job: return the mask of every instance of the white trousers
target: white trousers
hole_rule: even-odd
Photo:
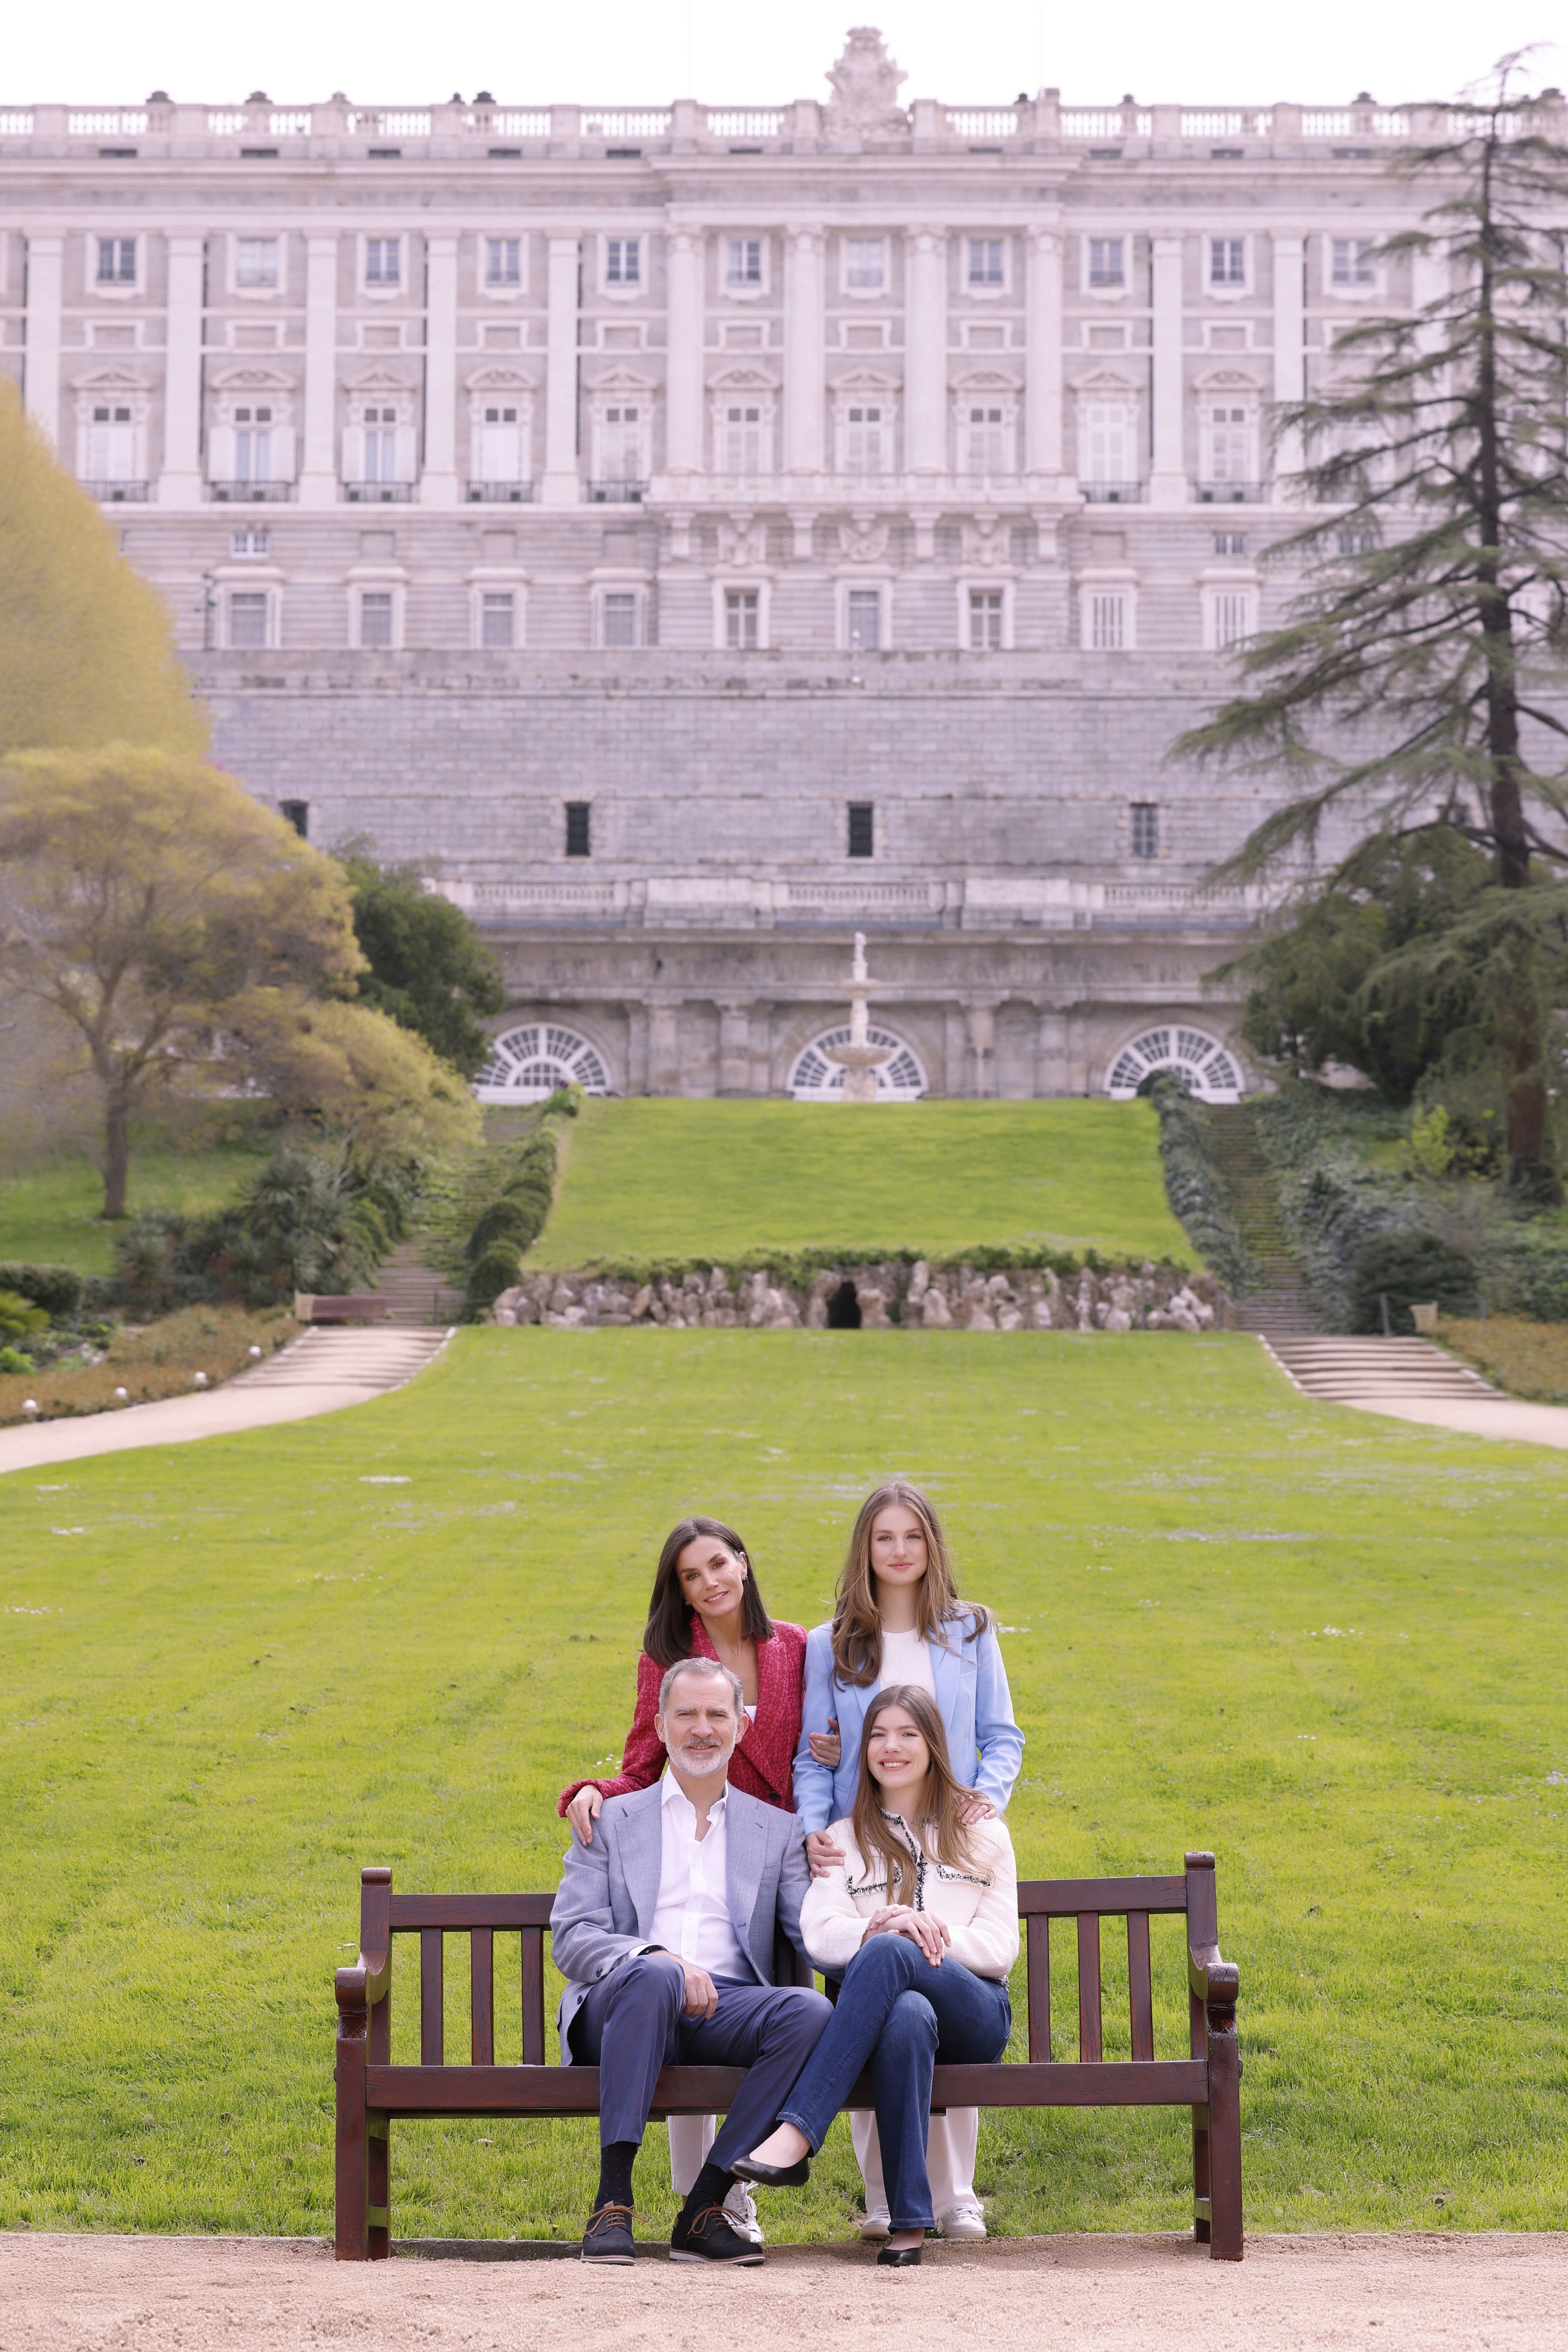
[[[672,2186],[677,2195],[684,2199],[694,2186],[716,2136],[717,2116],[671,2116],[668,2121]]]
[[[933,2214],[940,2220],[961,2203],[973,2200],[973,2177],[977,2153],[979,2111],[951,2108],[943,2115],[931,2116],[928,2127],[927,2163]],[[852,2143],[865,2185],[867,2212],[886,2214],[889,2210],[875,2112],[852,2109],[850,2116]]]

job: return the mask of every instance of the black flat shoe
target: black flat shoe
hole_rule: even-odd
[[[771,2166],[748,2157],[733,2160],[729,2168],[734,2176],[754,2184],[774,2188],[794,2188],[805,2186],[809,2179],[810,2158],[803,2158],[788,2167]]]
[[[679,2217],[669,2242],[671,2262],[703,2262],[742,2266],[760,2266],[765,2261],[762,2250],[732,2230],[721,2206],[711,2205],[689,2214],[684,2209]]]
[[[908,2248],[894,2249],[885,2245],[877,2255],[877,2266],[897,2268],[917,2267],[921,2265],[922,2248],[919,2245]]]

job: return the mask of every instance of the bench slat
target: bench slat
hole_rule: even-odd
[[[440,2068],[444,2062],[444,1937],[440,1928],[426,1928],[421,1932],[420,2004],[421,2066]]]
[[[1155,1915],[1184,1912],[1186,1906],[1186,1880],[1181,1876],[1020,1881],[1017,1891],[1020,1918],[1071,1916],[1089,1912],[1117,1916],[1134,1909]],[[391,1895],[388,1926],[401,1931],[437,1927],[463,1933],[477,1927],[508,1929],[548,1927],[554,1895],[546,1892],[513,1892]]]
[[[470,1935],[470,2017],[471,2064],[489,2068],[494,2064],[494,2000],[493,1930],[477,1928]]]
[[[1026,1927],[1028,2019],[1028,2053],[1031,2063],[1048,2063],[1051,2054],[1050,2033],[1049,1918],[1043,1914],[1027,1917]]]
[[[542,2065],[545,2058],[545,2026],[542,1933],[524,1928],[521,1937],[521,2048],[524,2065]]]
[[[537,1892],[500,1892],[479,1894],[392,1894],[389,1924],[395,1931],[438,1927],[462,1933],[477,1927],[508,1929],[548,1927],[554,1895]]]
[[[1154,2056],[1149,1920],[1147,1912],[1131,1912],[1126,1916],[1131,2001],[1131,2051],[1133,2061],[1152,2061]]]
[[[1098,1913],[1079,1913],[1077,1921],[1079,1975],[1079,2063],[1100,2063],[1103,2058],[1100,1924]]]

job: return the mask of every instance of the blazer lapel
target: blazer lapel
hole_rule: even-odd
[[[754,1969],[757,1966],[752,1936],[752,1923],[766,1863],[766,1842],[759,1799],[750,1801],[731,1788],[725,1810],[727,1900],[737,1937]],[[763,1982],[769,1980],[765,1971],[757,1970]]]
[[[626,1889],[635,1909],[637,1934],[648,1935],[659,1895],[662,1864],[662,1777],[648,1787],[621,1802],[619,1852]]]
[[[962,1656],[942,1641],[931,1637],[926,1643],[931,1664],[937,1704],[951,1738],[963,1686],[963,1663]]]

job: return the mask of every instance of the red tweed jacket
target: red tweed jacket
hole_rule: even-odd
[[[730,1784],[768,1803],[793,1812],[792,1769],[801,1728],[805,1632],[801,1626],[774,1620],[772,1637],[757,1645],[758,1696],[756,1718],[749,1721],[730,1763]],[[562,1814],[580,1789],[594,1784],[606,1799],[648,1787],[662,1773],[667,1753],[654,1728],[663,1670],[645,1653],[639,1655],[635,1717],[624,1748],[621,1772],[614,1779],[576,1780],[561,1792],[557,1812]],[[692,1654],[711,1658],[716,1655],[700,1616],[691,1620]]]

